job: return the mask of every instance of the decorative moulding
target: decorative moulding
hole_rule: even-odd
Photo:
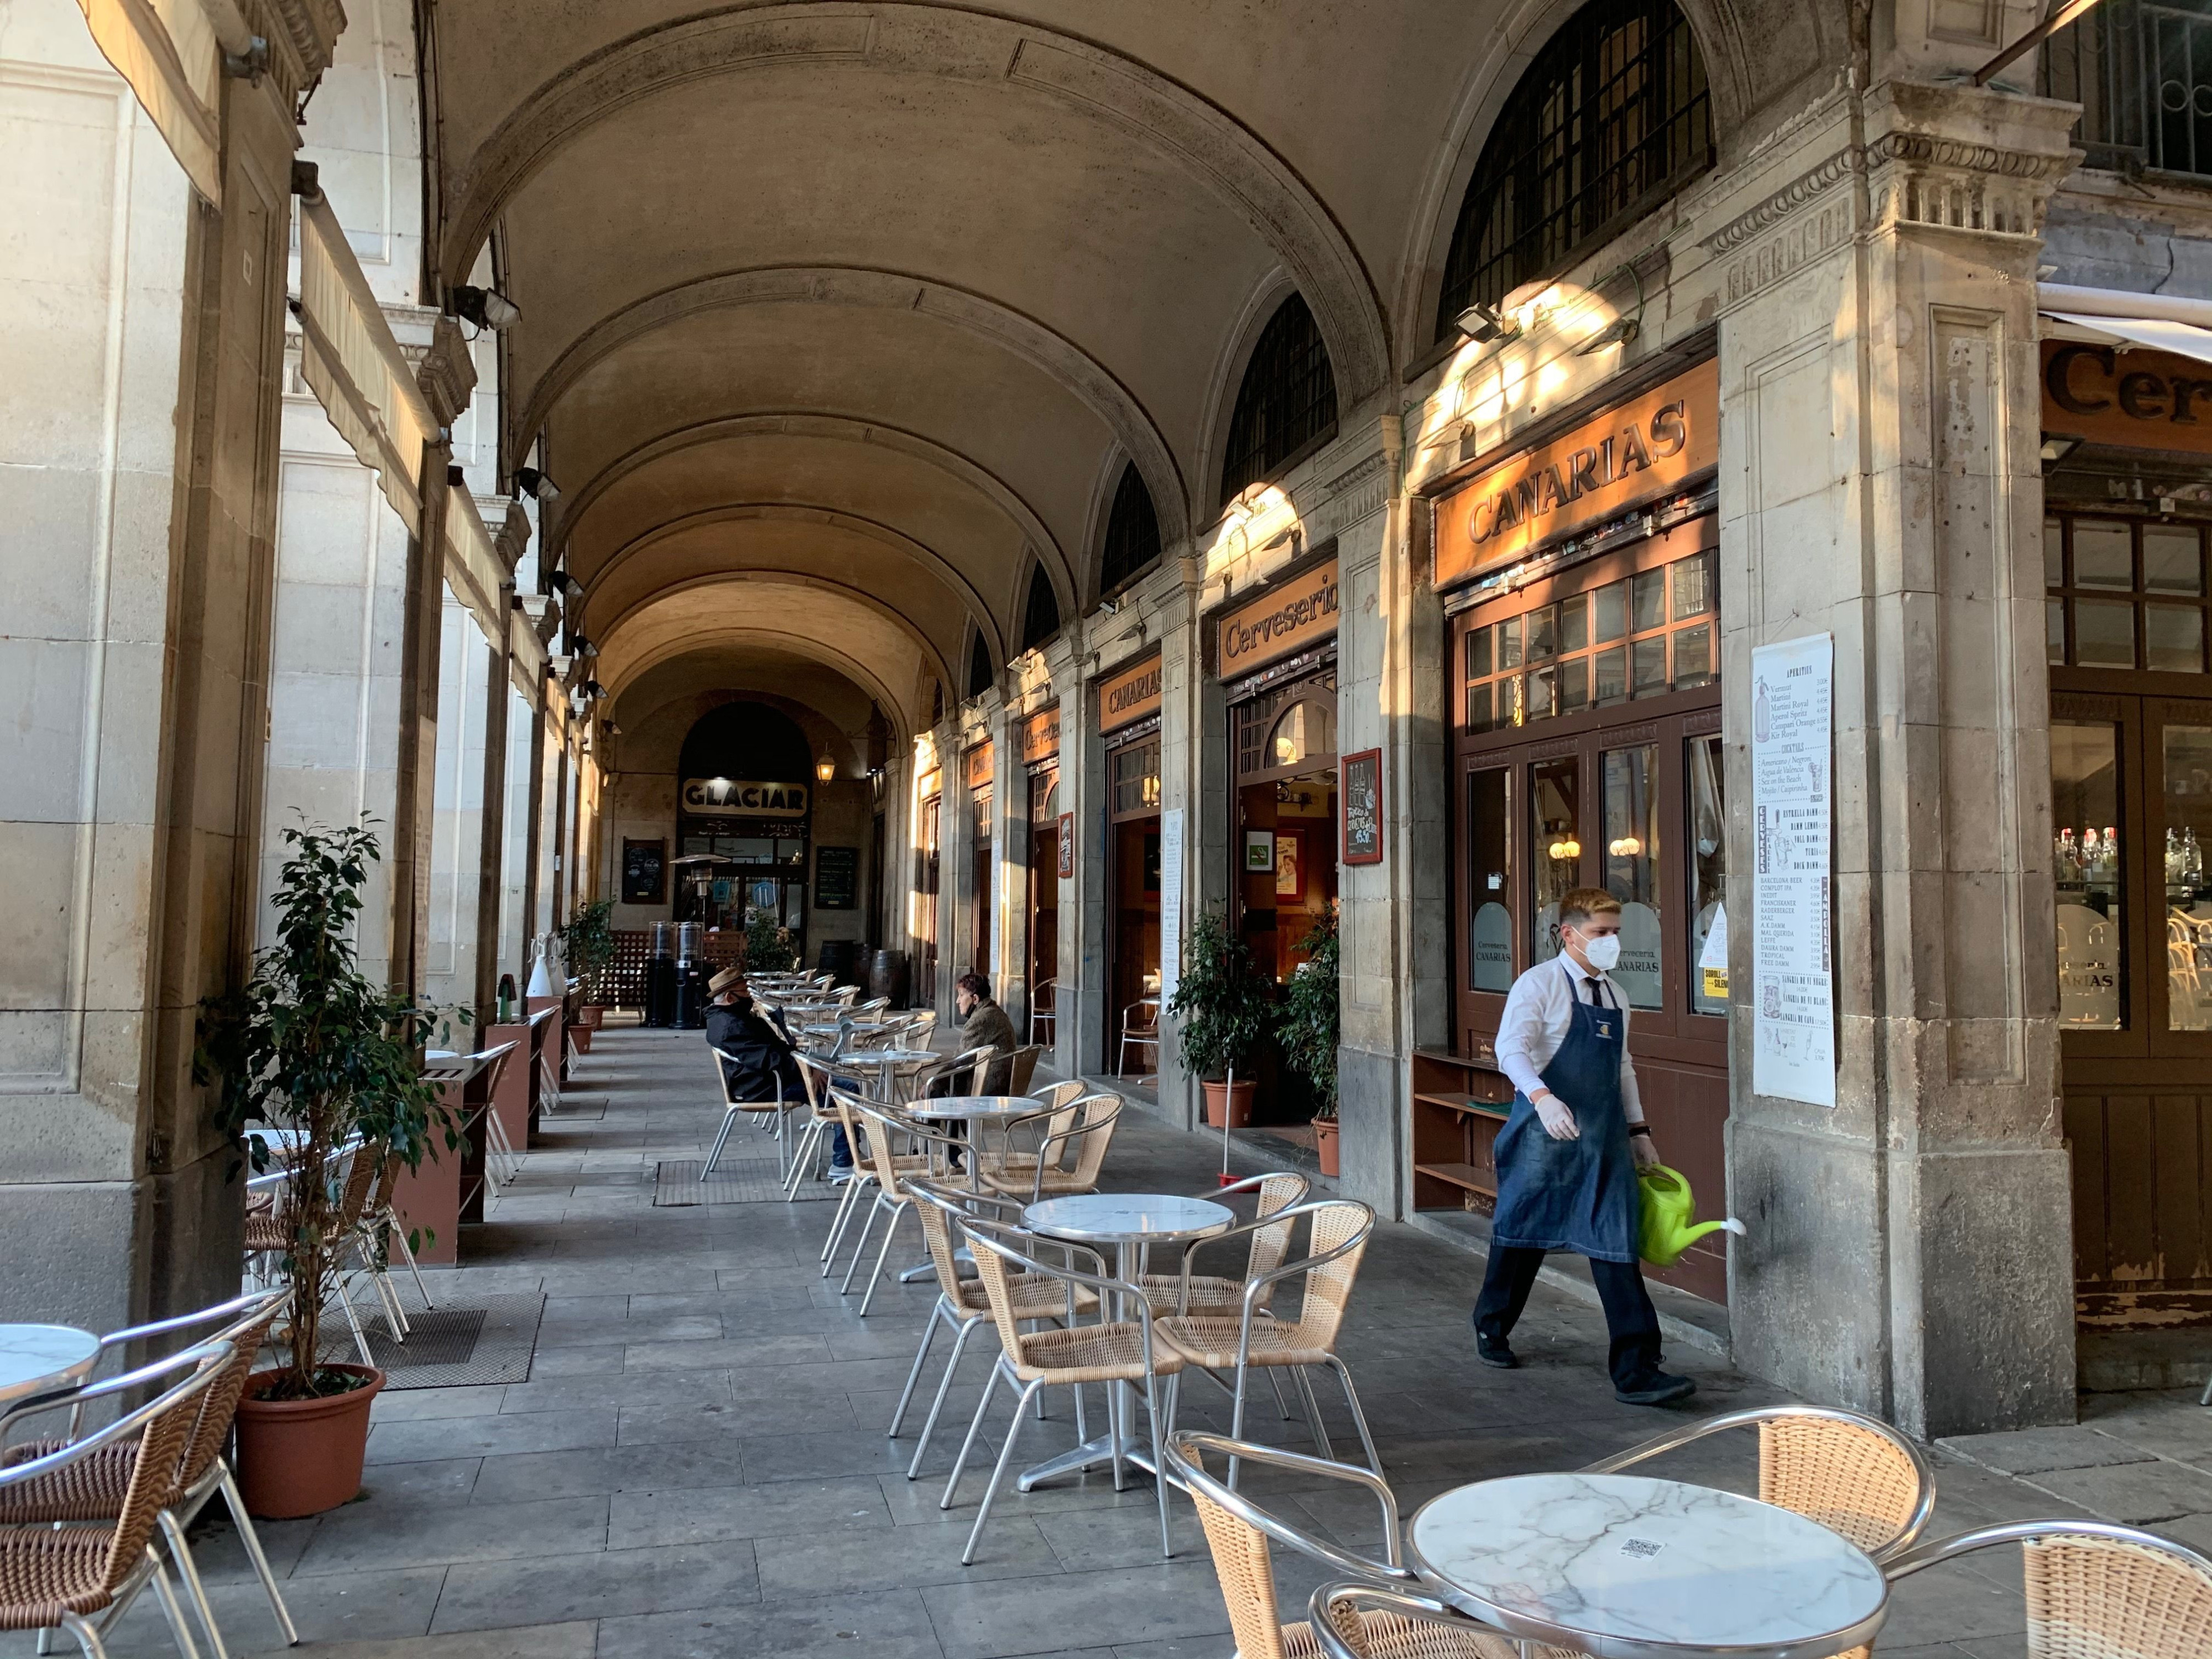
[[[450,428],[467,405],[477,381],[477,372],[467,339],[454,317],[441,314],[434,325],[432,338],[417,367],[416,381],[439,426]]]

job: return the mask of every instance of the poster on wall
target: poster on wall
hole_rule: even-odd
[[[1058,875],[1062,880],[1072,879],[1075,873],[1075,816],[1072,811],[1060,813],[1058,821]]]
[[[1832,636],[1825,634],[1760,647],[1753,652],[1752,762],[1753,847],[1753,1008],[1754,1092],[1833,1108],[1836,1061],[1832,955]]]
[[[857,907],[860,849],[854,847],[824,846],[817,849],[816,859],[814,904],[817,909],[852,909]]]
[[[1159,857],[1161,1002],[1164,1006],[1173,1000],[1179,981],[1182,886],[1184,819],[1182,809],[1164,810],[1160,818]]]
[[[622,902],[633,904],[659,904],[666,902],[664,889],[665,858],[665,840],[625,838],[623,844]]]
[[[1345,756],[1340,763],[1340,799],[1342,861],[1348,865],[1375,865],[1382,861],[1382,754],[1378,748]]]

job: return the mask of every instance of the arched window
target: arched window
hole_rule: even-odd
[[[1041,564],[1034,566],[1025,609],[1020,649],[1025,652],[1045,643],[1059,630],[1060,621],[1056,595]]]
[[[1110,509],[1103,550],[1099,590],[1100,598],[1110,598],[1150,568],[1161,556],[1161,541],[1158,519],[1149,492],[1133,462],[1125,464]]]
[[[996,676],[989,646],[979,629],[973,637],[968,686],[965,696],[972,698],[983,695],[990,690]]]
[[[1282,303],[1260,335],[1244,373],[1230,421],[1223,471],[1221,502],[1224,507],[1249,485],[1266,478],[1311,443],[1334,434],[1338,406],[1332,366],[1313,316],[1303,297],[1294,293]]]
[[[1334,756],[1336,747],[1334,711],[1315,701],[1301,700],[1294,702],[1279,716],[1272,731],[1265,765],[1280,767],[1302,763],[1317,756]]]
[[[1559,272],[1581,251],[1616,234],[1714,161],[1711,104],[1705,67],[1688,23],[1671,0],[1591,0],[1547,42],[1514,88],[1498,118],[1463,198],[1445,263],[1437,337],[1448,337],[1460,313],[1475,301],[1496,306],[1517,287]]]

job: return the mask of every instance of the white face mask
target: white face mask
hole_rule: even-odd
[[[1599,972],[1610,972],[1619,963],[1621,946],[1620,937],[1615,933],[1586,938],[1583,941],[1583,953],[1591,969]]]

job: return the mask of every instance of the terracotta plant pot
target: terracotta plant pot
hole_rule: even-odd
[[[587,1054],[591,1052],[593,1027],[580,1023],[569,1027],[568,1035],[578,1054]]]
[[[605,1006],[586,1003],[580,1006],[575,1024],[578,1028],[595,1030],[602,1025],[606,1011]]]
[[[250,1514],[269,1519],[295,1518],[321,1513],[351,1500],[361,1490],[371,1403],[386,1379],[382,1370],[354,1364],[331,1364],[322,1368],[370,1378],[369,1384],[338,1395],[301,1401],[264,1399],[261,1395],[281,1373],[274,1370],[253,1373],[237,1408],[238,1477]]]
[[[1233,1097],[1227,1103],[1229,1127],[1248,1127],[1251,1121],[1256,1085],[1249,1081],[1239,1081],[1233,1085]],[[1224,1097],[1231,1095],[1231,1085],[1209,1080],[1203,1083],[1205,1121],[1209,1127],[1222,1127]]]
[[[1323,1176],[1332,1178],[1339,1176],[1339,1124],[1337,1119],[1315,1119],[1312,1123],[1320,1170]]]

